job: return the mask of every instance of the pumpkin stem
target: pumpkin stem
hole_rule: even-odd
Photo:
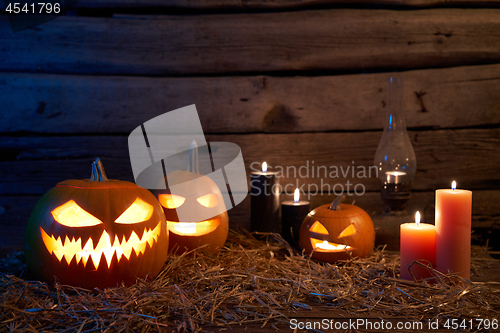
[[[198,152],[198,148],[197,144],[195,140],[193,140],[190,147],[189,155],[188,160],[187,171],[199,174]]]
[[[344,201],[345,197],[344,195],[337,197],[332,203],[329,208],[331,210],[341,210],[341,206],[340,206],[343,201]]]
[[[91,176],[89,180],[90,181],[108,181],[108,179],[105,173],[104,167],[103,167],[102,163],[99,158],[96,158],[94,162],[92,164],[92,169]]]

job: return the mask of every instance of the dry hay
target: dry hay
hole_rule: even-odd
[[[134,286],[91,291],[57,284],[50,286],[44,283],[22,279],[12,275],[0,274],[1,309],[0,313],[0,331],[60,331],[64,330],[81,332],[106,331],[138,331],[156,330],[166,327],[176,330],[198,331],[238,324],[259,323],[273,326],[279,322],[286,322],[295,313],[307,313],[311,307],[324,306],[350,317],[376,312],[383,317],[402,316],[415,320],[443,318],[496,318],[500,310],[500,294],[494,283],[473,283],[448,275],[435,275],[439,283],[415,282],[399,280],[399,256],[377,249],[370,258],[351,260],[334,265],[315,262],[303,256],[292,254],[290,248],[278,235],[268,234],[269,242],[259,241],[249,235],[232,231],[226,245],[217,256],[207,256],[197,252],[169,258],[159,276],[152,282],[140,281]],[[475,260],[473,267],[476,273],[487,266],[487,260]]]

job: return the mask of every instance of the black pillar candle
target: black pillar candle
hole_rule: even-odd
[[[279,217],[279,197],[280,191],[279,184],[279,180],[276,172],[267,171],[267,165],[264,161],[263,166],[263,171],[253,172],[251,174],[251,231],[280,233],[281,229]]]
[[[282,204],[282,235],[285,240],[293,247],[300,250],[299,237],[300,228],[304,219],[310,211],[310,206],[309,201],[299,201],[299,191],[300,190],[296,189],[294,195],[294,201],[284,201]]]

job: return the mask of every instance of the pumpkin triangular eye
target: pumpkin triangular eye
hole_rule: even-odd
[[[142,222],[148,220],[151,216],[153,212],[153,206],[145,202],[139,198],[137,198],[115,221],[115,223],[124,224],[132,224]]]
[[[65,226],[70,227],[84,227],[95,226],[102,223],[101,221],[83,209],[75,202],[75,201],[71,200],[51,211],[52,215],[57,222]]]
[[[329,235],[329,233],[327,229],[318,221],[316,221],[311,227],[309,230],[312,232],[314,232],[320,234]]]
[[[214,207],[218,205],[218,198],[216,194],[212,193],[211,193],[198,198],[197,199],[197,200],[202,206],[210,208]]]
[[[341,237],[345,237],[353,235],[357,233],[358,232],[357,229],[354,224],[351,224],[340,233],[339,238]]]
[[[161,205],[166,208],[170,209],[174,209],[179,207],[184,203],[185,199],[184,197],[178,195],[170,194],[158,194],[158,199]]]

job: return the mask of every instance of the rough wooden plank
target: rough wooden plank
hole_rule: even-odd
[[[485,0],[481,1],[465,0],[360,0],[275,0],[271,1],[261,0],[171,0],[150,0],[146,1],[140,0],[108,0],[104,1],[86,0],[80,0],[78,4],[79,8],[101,8],[160,7],[171,7],[195,9],[244,9],[267,8],[281,9],[292,8],[302,8],[323,5],[347,5],[360,4],[383,5],[411,6],[420,7],[445,6],[496,6],[500,5],[499,0]]]
[[[164,16],[148,19],[126,19],[75,17],[61,17],[46,24],[15,34],[11,32],[5,16],[0,18],[0,59],[0,70],[61,73],[159,75],[177,75],[207,73],[258,72],[300,70],[357,70],[389,68],[422,68],[500,62],[500,9],[437,9],[413,11],[389,11],[353,10],[341,10],[319,10],[272,13],[232,15]]]
[[[24,232],[29,215],[40,196],[22,196],[8,197],[0,196],[0,227],[4,230],[0,234],[0,253],[12,250],[21,250]],[[500,191],[478,191],[473,192],[473,228],[483,237],[482,241],[486,241],[488,236],[487,231],[493,228],[500,228],[500,206],[496,203],[500,202]],[[426,222],[433,222],[433,211],[434,195],[434,191],[427,192],[414,192],[407,206],[408,211],[412,213],[417,210],[424,212],[423,217]],[[241,226],[249,230],[250,222],[250,195],[243,202],[229,212],[230,222],[231,227]],[[373,216],[382,213],[383,205],[378,192],[371,192],[356,198],[356,204],[364,209]],[[334,195],[316,195],[310,197],[311,209],[332,201]],[[282,195],[281,201],[290,199],[288,195]],[[351,203],[353,198],[348,198],[346,202]],[[490,239],[490,246],[496,240]]]
[[[24,234],[28,219],[29,216],[39,197],[27,196],[21,196],[17,197],[0,197],[0,226],[3,230],[0,234],[0,254],[8,252],[12,250],[22,250]]]
[[[259,163],[267,161],[272,171],[280,165],[285,173],[280,183],[290,192],[298,184],[308,192],[313,191],[348,192],[379,191],[379,182],[373,170],[369,179],[369,167],[373,165],[373,157],[382,133],[375,132],[333,133],[268,134],[228,135],[208,135],[207,140],[211,142],[233,142],[241,147],[248,172],[259,167]],[[109,177],[133,181],[128,152],[127,136],[81,136],[64,137],[3,137],[0,143],[0,149],[5,152],[0,167],[0,194],[41,194],[63,179],[89,177],[91,161],[97,156],[102,158]],[[417,158],[417,171],[413,189],[418,190],[430,190],[449,187],[452,180],[456,179],[460,187],[470,189],[491,189],[500,188],[500,175],[498,168],[500,157],[500,129],[464,129],[457,130],[415,131],[409,132]],[[364,176],[357,173],[361,168],[367,171]],[[323,167],[318,177],[318,167]],[[352,177],[352,166],[356,168]]]
[[[358,175],[353,176],[350,172],[345,176],[339,174],[339,178],[325,177],[323,169],[321,177],[311,175],[313,167],[326,166],[329,172],[336,167],[346,170],[348,166],[365,167],[373,166],[373,158],[381,136],[381,132],[363,132],[359,133],[315,133],[268,135],[253,135],[249,136],[235,135],[220,136],[226,141],[237,143],[242,147],[243,155],[247,163],[267,161],[275,170],[277,166],[294,166],[297,176],[291,171],[281,180],[281,184],[295,184],[301,167],[309,171],[309,176],[299,178],[299,184],[311,185],[310,189],[315,190],[314,184],[325,190],[342,190],[336,184],[344,185],[344,192],[348,189],[347,182],[352,183],[351,192],[355,184],[362,184],[367,191],[379,190],[379,181],[374,177],[360,179]],[[462,187],[473,189],[488,189],[500,187],[500,176],[497,169],[500,158],[500,129],[490,129],[488,130],[457,130],[419,131],[411,132],[410,137],[415,150],[417,161],[417,171],[413,188],[420,190],[429,190],[443,187],[447,188],[453,179],[457,180]],[[210,136],[210,141],[216,141],[221,139]]]
[[[202,125],[206,133],[297,132],[365,130],[382,129],[385,112],[386,78],[390,75],[400,75],[405,83],[404,106],[408,128],[430,127],[434,128],[467,127],[500,124],[500,65],[489,65],[412,71],[401,73],[348,75],[316,77],[280,77],[258,76],[250,77],[168,78],[122,77],[12,73],[1,73],[0,78],[0,88],[4,108],[0,114],[0,132],[15,132],[20,131],[62,133],[128,133],[140,124],[165,112],[191,104],[197,105]]]

